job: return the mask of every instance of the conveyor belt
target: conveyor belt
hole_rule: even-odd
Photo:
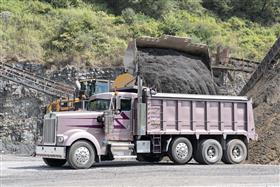
[[[9,80],[28,87],[44,93],[49,95],[54,96],[59,98],[64,97],[66,98],[73,97],[75,90],[75,88],[68,85],[63,84],[34,74],[24,70],[15,67],[11,65],[5,64],[1,62],[0,63],[0,76]]]

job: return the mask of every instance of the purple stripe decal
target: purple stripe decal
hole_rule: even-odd
[[[126,129],[126,128],[120,120],[129,120],[129,118],[126,114],[122,112],[121,114],[120,114],[122,118],[115,118],[114,120],[117,124],[118,125],[114,124],[114,129]],[[92,128],[102,128],[105,126],[102,124],[98,124],[100,125],[68,125],[72,127],[77,127]],[[96,118],[70,118],[73,119],[98,119]]]
[[[119,125],[115,125],[114,123],[114,129],[126,129],[124,125],[118,120],[120,119],[115,119],[115,122]]]
[[[122,112],[121,114],[122,118],[128,120],[129,118],[126,114]]]
[[[120,112],[122,113],[120,114],[122,118],[115,118],[114,120],[117,124],[116,126],[114,123],[114,129],[126,129],[126,128],[122,122],[119,120],[129,120],[129,118],[124,112]]]

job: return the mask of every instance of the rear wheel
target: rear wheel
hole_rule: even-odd
[[[179,138],[175,138],[177,139],[173,140],[169,149],[169,156],[172,161],[176,164],[185,164],[189,162],[191,160],[193,152],[193,148],[191,143],[187,138],[181,137]]]
[[[57,159],[47,158],[43,158],[44,163],[51,167],[59,167],[63,166],[66,162],[66,159]]]
[[[223,162],[229,164],[237,164],[241,163],[246,159],[247,155],[247,148],[244,142],[238,139],[232,139],[234,140],[230,140],[227,144],[226,149],[223,156]]]
[[[71,146],[67,156],[68,156],[68,161],[70,166],[75,169],[85,169],[89,168],[94,164],[95,160],[95,153],[94,149],[90,143],[86,141],[77,141]]]
[[[223,154],[221,145],[220,144],[217,140],[212,139],[209,139],[202,141],[199,147],[199,150],[197,154],[197,158],[199,162],[199,163],[208,164],[206,165],[214,164],[220,161],[222,157]]]

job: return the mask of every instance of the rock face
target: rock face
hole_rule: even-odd
[[[38,92],[16,84],[10,81],[0,78],[0,138],[1,140],[0,145],[1,150],[5,153],[30,154],[34,151],[34,143],[36,139],[37,135],[37,126],[42,124],[43,112],[42,107],[47,104],[51,100],[47,96]],[[44,71],[44,66],[37,64],[16,64],[17,67],[25,70],[31,72],[45,76]]]
[[[218,87],[212,79],[211,73],[204,64],[200,58],[188,55],[174,50],[166,49],[143,48],[139,48],[138,54],[139,66],[140,72],[143,78],[144,85],[156,88],[159,92],[172,93],[204,94],[218,94]]]
[[[39,133],[38,130],[42,124],[43,120],[43,107],[47,106],[47,104],[56,99],[32,89],[27,88],[7,80],[0,79],[0,151],[4,151],[4,153],[32,154],[34,151],[35,142]],[[118,68],[114,69],[110,68],[96,68],[80,69],[74,66],[69,65],[62,67],[52,67],[46,68],[45,66],[38,64],[30,64],[14,63],[18,68],[49,78],[55,81],[61,82],[72,85],[76,78],[89,77],[93,77],[114,80],[117,75],[123,72],[123,68]]]
[[[252,163],[267,164],[280,164],[280,101],[280,63],[279,60],[277,64],[267,72],[265,74],[258,82],[254,88],[247,94],[253,98],[254,104],[255,119],[256,127],[256,132],[258,133],[259,137],[257,142],[253,142],[250,146],[249,153],[249,157]]]
[[[1,141],[0,143],[2,151],[6,153],[29,154],[33,152],[34,148],[34,144],[37,138],[38,134],[38,127],[42,126],[43,112],[43,107],[47,105],[51,100],[48,96],[29,89],[18,86],[11,82],[7,81],[6,84],[5,98],[1,93],[1,97],[0,118],[0,137]]]

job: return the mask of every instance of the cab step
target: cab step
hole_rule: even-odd
[[[107,143],[111,145],[111,149],[118,150],[127,150],[131,149],[133,150],[135,146],[133,143],[129,142],[111,142],[113,141]]]
[[[116,159],[135,159],[136,157],[137,156],[133,155],[135,146],[133,143],[129,142],[121,142],[111,141],[107,143],[109,144],[111,148],[111,152],[115,160]]]
[[[135,155],[114,155],[114,159],[121,159],[119,160],[126,159],[135,159],[138,157]]]

